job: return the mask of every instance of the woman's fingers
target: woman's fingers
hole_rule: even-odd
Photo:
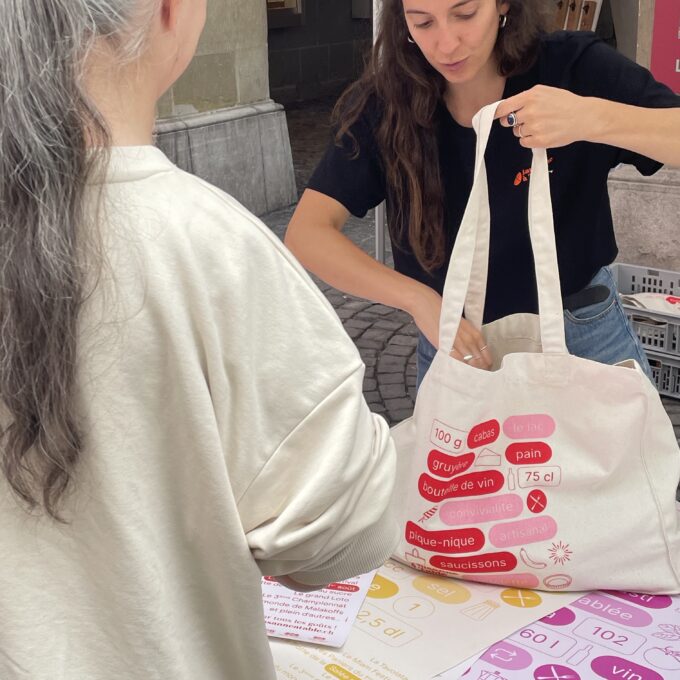
[[[492,358],[483,336],[481,332],[464,319],[462,318],[455,341],[451,352],[451,356],[472,366],[479,368],[487,369],[491,367],[492,363]]]
[[[454,346],[450,354],[454,358],[476,368],[479,368],[487,370],[491,367],[492,363],[486,350],[467,348],[461,349]]]
[[[529,148],[558,148],[587,138],[588,121],[592,119],[592,105],[588,103],[588,99],[563,89],[541,85],[537,85],[526,91],[502,101],[499,105],[495,115],[503,127],[511,127],[515,136],[520,140],[520,145]]]
[[[524,139],[532,136],[530,131],[529,131],[524,123],[521,123],[514,127],[513,130],[514,135],[519,139]]]
[[[529,96],[526,91],[504,100],[499,105],[495,114],[495,119],[499,119],[502,126],[507,127],[512,127],[521,119],[521,112],[528,100]]]

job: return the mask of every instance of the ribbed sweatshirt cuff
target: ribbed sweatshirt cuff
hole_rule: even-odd
[[[299,571],[289,576],[304,585],[324,585],[334,582],[345,580],[370,571],[382,565],[392,554],[398,542],[400,530],[395,517],[394,498],[379,521],[362,532],[349,544],[327,561],[311,570]]]

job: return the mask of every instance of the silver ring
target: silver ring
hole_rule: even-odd
[[[520,139],[523,138],[524,138],[524,135],[522,133],[522,128],[523,124],[519,124],[517,127],[518,135]]]
[[[463,356],[463,362],[468,362],[476,358],[479,358],[475,355],[470,354]]]
[[[481,352],[485,350],[488,349],[488,345],[485,345],[478,350]]]
[[[517,114],[516,112],[510,112],[507,117],[507,121],[508,125],[514,128],[518,125],[518,121]]]

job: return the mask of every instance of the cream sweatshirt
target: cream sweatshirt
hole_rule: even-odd
[[[5,680],[270,680],[275,677],[263,624],[260,576],[289,574],[302,583],[322,584],[370,570],[388,558],[399,531],[389,506],[395,479],[395,454],[386,423],[370,412],[362,396],[363,363],[328,302],[274,235],[231,197],[179,169],[154,147],[114,148],[107,181],[101,186],[106,210],[100,235],[108,258],[98,286],[83,312],[78,373],[79,401],[86,446],[75,476],[75,489],[63,507],[68,525],[30,516],[16,504],[4,479],[0,480],[0,679]]]

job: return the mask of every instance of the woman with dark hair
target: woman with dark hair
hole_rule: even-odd
[[[391,506],[397,461],[386,422],[370,412],[362,394],[364,365],[332,309],[296,261],[264,225],[228,195],[179,169],[152,144],[156,102],[191,62],[206,16],[206,0],[1,0],[0,5],[0,533],[0,679],[13,680],[274,680],[276,675],[268,646],[261,601],[262,573],[304,590],[369,571],[383,563],[397,542],[398,528]]]
[[[502,122],[492,133],[487,152],[492,225],[485,323],[518,312],[537,312],[536,288],[527,221],[527,188],[533,147],[549,148],[555,225],[568,347],[573,354],[609,363],[633,357],[649,372],[647,359],[621,308],[608,266],[617,254],[607,191],[608,172],[619,163],[633,163],[644,175],[657,171],[663,163],[680,164],[680,98],[654,80],[648,71],[623,57],[589,33],[545,33],[553,3],[539,0],[384,0],[376,44],[363,77],[346,91],[335,108],[336,136],[312,177],[289,226],[285,242],[307,268],[341,290],[405,310],[412,315],[421,333],[418,346],[418,384],[436,352],[442,291],[448,263],[472,183],[475,147],[472,117],[482,106],[503,99],[497,114]],[[378,263],[340,233],[350,214],[361,216],[385,199],[396,272]],[[479,368],[488,368],[492,361],[480,331],[464,320],[450,354]]]

